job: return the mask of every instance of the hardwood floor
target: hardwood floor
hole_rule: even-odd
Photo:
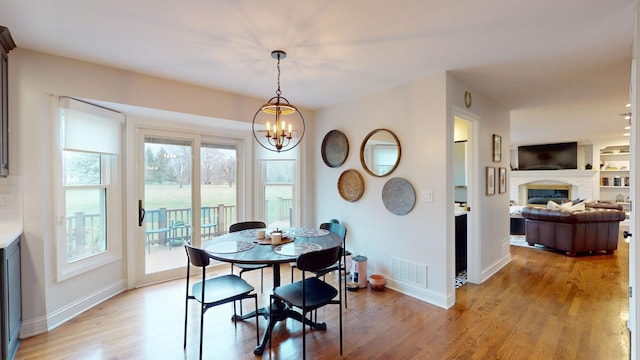
[[[349,293],[348,309],[344,310],[344,359],[629,359],[629,335],[625,325],[628,318],[628,244],[621,240],[615,255],[597,255],[572,258],[549,251],[511,246],[512,262],[482,285],[467,284],[457,290],[457,304],[448,311],[387,289],[379,293],[364,289]],[[192,303],[189,312],[190,320],[187,349],[183,351],[184,279],[125,292],[48,333],[22,340],[16,359],[198,359],[198,310]],[[255,343],[255,321],[240,322],[235,329],[230,319],[232,311],[231,304],[210,309],[205,315],[204,352],[206,359],[301,359],[301,325],[290,320],[277,325],[273,337],[274,346],[261,357],[252,354]],[[329,306],[318,312],[318,318],[327,322],[327,331],[307,331],[307,353],[310,359],[339,359],[337,306]],[[248,273],[244,276],[259,290],[259,274]],[[261,304],[268,304],[268,293],[259,300]],[[265,275],[265,288],[269,287],[270,273]],[[260,318],[261,332],[267,322]],[[245,311],[253,306],[247,301]],[[229,271],[226,265],[219,273]],[[283,267],[283,274],[289,274],[288,269]]]

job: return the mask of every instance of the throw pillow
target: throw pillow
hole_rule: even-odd
[[[547,204],[547,209],[557,210],[561,209],[560,205],[555,202],[550,200]]]
[[[582,201],[581,203],[576,204],[571,207],[571,211],[573,212],[578,211],[584,211],[585,209],[585,205]]]
[[[560,205],[560,207],[561,210],[570,211],[572,210],[573,204],[572,202],[567,202]]]

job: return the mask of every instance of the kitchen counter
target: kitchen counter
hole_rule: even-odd
[[[461,208],[455,210],[455,216],[458,216],[465,215],[469,212],[467,211],[466,211]]]
[[[10,245],[19,238],[23,231],[22,223],[17,222],[0,222],[0,248],[5,248]]]

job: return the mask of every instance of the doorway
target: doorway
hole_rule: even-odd
[[[474,148],[474,125],[475,117],[461,109],[454,108],[454,139],[453,151],[454,173],[453,190],[454,194],[455,240],[454,246],[455,250],[455,284],[457,289],[469,281],[473,282],[479,276],[477,252],[477,242],[474,235],[479,232],[471,230],[476,226],[472,210],[474,206],[476,193],[474,184],[477,180],[474,164],[474,156],[476,152]]]
[[[467,283],[467,238],[468,234],[467,227],[468,197],[468,178],[469,172],[467,167],[468,131],[469,126],[468,121],[458,116],[454,116],[454,187],[455,215],[455,261],[456,289]]]
[[[192,133],[182,133],[138,128],[138,179],[139,206],[144,214],[138,221],[140,229],[135,245],[136,273],[136,286],[158,282],[182,276],[187,262],[183,244],[199,246],[205,241],[212,239],[217,235],[226,233],[229,225],[237,221],[238,207],[238,171],[242,142],[237,139],[214,138]]]

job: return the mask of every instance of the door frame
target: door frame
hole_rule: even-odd
[[[135,176],[135,190],[133,198],[136,203],[136,215],[138,200],[142,200],[143,208],[146,204],[144,196],[145,192],[144,176],[145,152],[145,136],[155,136],[161,138],[174,138],[191,142],[192,156],[192,164],[200,164],[200,154],[193,149],[199,148],[200,137],[195,131],[191,133],[166,129],[138,126],[135,130],[135,167],[131,169]],[[133,263],[127,263],[130,265],[128,273],[133,277],[132,281],[135,286],[140,286],[152,284],[185,276],[182,267],[149,274],[145,273],[145,226],[144,221],[141,227],[135,224],[135,234],[132,241],[127,241],[127,251],[128,259],[133,259]],[[193,186],[193,179],[191,185],[191,209],[200,209],[200,188]],[[196,180],[200,178],[200,166],[192,166],[191,177]],[[191,224],[199,224],[200,220],[198,211],[191,211]],[[193,241],[199,242],[199,227],[191,230]]]
[[[473,113],[456,106],[452,104],[452,117],[451,121],[454,122],[456,117],[461,119],[467,121],[469,126],[467,144],[467,203],[470,209],[467,215],[467,281],[474,283],[479,283],[482,275],[481,270],[481,251],[478,237],[479,229],[478,219],[474,212],[480,202],[478,188],[478,184],[481,178],[477,168],[479,151],[477,142],[480,117]],[[455,262],[455,251],[449,261]],[[451,153],[453,150],[453,137],[451,143]],[[453,164],[450,164],[451,170],[453,174]],[[455,212],[450,213],[455,219]],[[457,275],[454,270],[454,280]],[[456,241],[453,237],[451,241]]]
[[[635,209],[634,204],[638,204],[638,198],[636,189],[640,186],[640,180],[637,176],[639,173],[636,169],[639,138],[640,134],[637,130],[636,122],[637,118],[636,114],[637,110],[638,100],[637,86],[640,82],[637,70],[637,60],[636,55],[638,51],[636,48],[634,51],[631,69],[630,94],[631,113],[630,158],[630,170],[629,175],[631,180],[629,194],[631,199],[628,232],[633,235],[635,231],[636,224],[640,221],[640,217]],[[640,259],[640,248],[633,239],[640,239],[637,235],[630,238],[629,245],[629,259],[628,263],[629,271],[629,319],[627,325],[630,332],[630,359],[637,359],[637,351],[640,338],[638,331],[638,324],[640,321],[638,310],[640,307],[640,301],[637,272],[637,260]]]

